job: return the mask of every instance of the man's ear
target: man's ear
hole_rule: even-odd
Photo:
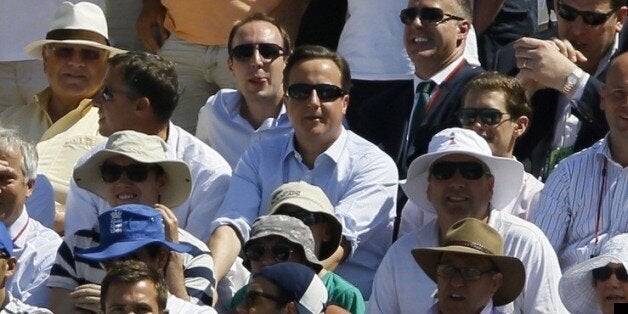
[[[494,295],[499,289],[500,289],[503,284],[503,276],[501,273],[497,273],[492,276],[492,285],[491,289]]]
[[[471,23],[469,21],[465,20],[458,22],[458,32],[457,39],[460,43],[463,39],[467,39],[467,37],[469,33],[471,27]]]
[[[617,17],[616,28],[615,26],[616,32],[621,32],[622,28],[627,16],[628,16],[628,7],[624,6],[623,6],[619,8],[616,13]]]
[[[233,75],[233,61],[232,57],[228,57],[227,62],[228,68],[232,73]]]
[[[27,198],[31,196],[33,192],[35,185],[35,180],[29,180],[26,184],[27,190],[26,192],[26,196]]]
[[[526,131],[529,124],[529,118],[526,116],[521,116],[515,120],[515,124],[516,124],[514,132],[515,137],[517,138],[523,135]]]
[[[296,303],[293,301],[289,302],[288,302],[285,307],[286,312],[290,314],[298,314],[298,309],[297,311]]]

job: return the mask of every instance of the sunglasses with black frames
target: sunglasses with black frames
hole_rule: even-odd
[[[486,108],[476,109],[469,108],[467,109],[460,109],[457,114],[458,118],[460,122],[463,126],[470,126],[474,124],[479,116],[481,123],[490,126],[499,124],[502,120],[502,116],[506,115],[510,116],[510,114],[501,112],[497,109],[490,108]]]
[[[149,171],[153,170],[159,175],[163,174],[164,172],[163,168],[156,164],[150,164],[136,163],[125,166],[117,165],[118,164],[104,163],[100,168],[102,180],[107,183],[111,183],[115,182],[120,179],[122,173],[126,173],[126,176],[132,181],[138,183],[143,182],[147,179]]]
[[[408,25],[412,24],[416,18],[418,16],[422,24],[434,24],[443,23],[449,20],[455,20],[460,21],[464,20],[464,18],[454,15],[446,13],[440,8],[430,7],[412,7],[404,9],[400,12],[400,19],[403,24]]]
[[[464,179],[471,180],[477,180],[481,178],[485,175],[490,175],[490,173],[481,163],[477,162],[457,162],[441,161],[433,164],[430,169],[430,174],[437,180],[447,180],[453,177],[457,170],[461,175]]]
[[[617,11],[617,9],[612,9],[608,12],[604,13],[589,11],[580,11],[570,6],[563,4],[558,0],[557,8],[558,8],[557,12],[560,17],[566,20],[571,22],[576,20],[578,16],[581,16],[584,23],[593,26],[602,24],[606,22],[611,15]]]
[[[291,254],[295,251],[294,248],[286,244],[278,243],[268,247],[262,244],[252,244],[247,247],[245,252],[246,257],[251,261],[260,261],[266,252],[270,251],[273,257],[276,262],[285,262],[289,259]]]
[[[299,83],[290,85],[287,90],[287,96],[294,99],[299,100],[305,100],[309,98],[313,90],[316,90],[317,95],[321,102],[328,102],[333,101],[347,94],[343,89],[337,86],[329,84],[318,84],[314,85],[310,84]]]
[[[253,55],[255,50],[257,49],[261,57],[266,61],[270,61],[274,60],[280,56],[284,56],[284,49],[277,44],[269,43],[259,43],[257,44],[251,43],[249,44],[244,44],[236,46],[231,49],[230,54],[236,61],[242,62],[246,62],[250,60]]]
[[[47,44],[46,48],[51,51],[56,58],[61,59],[72,59],[77,52],[82,61],[94,61],[102,59],[109,54],[105,50],[94,48],[88,48],[84,47],[80,48],[76,47],[61,45]]]
[[[463,267],[459,268],[452,265],[446,264],[441,264],[437,266],[436,273],[437,271],[438,276],[445,278],[451,278],[458,273],[465,282],[471,282],[479,280],[483,274],[494,272],[497,272],[493,269],[483,271],[476,267],[471,266],[467,267]]]
[[[620,281],[624,282],[628,282],[628,274],[626,269],[623,265],[616,269],[610,267],[607,265],[602,267],[596,268],[592,270],[592,275],[595,280],[601,281],[605,281],[609,279],[612,274],[615,274],[616,278]]]

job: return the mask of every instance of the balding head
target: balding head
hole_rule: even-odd
[[[617,147],[627,143],[617,143],[621,140],[625,142],[628,137],[628,122],[626,118],[628,115],[628,52],[624,52],[615,58],[611,63],[607,72],[606,83],[601,95],[601,108],[605,111],[605,115],[609,126],[612,146]]]

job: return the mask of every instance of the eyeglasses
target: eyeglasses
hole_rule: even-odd
[[[511,115],[507,113],[503,113],[496,109],[486,108],[481,109],[462,109],[458,111],[458,116],[460,123],[464,126],[469,126],[474,124],[479,116],[482,124],[489,125],[495,125],[501,122],[503,115]]]
[[[109,183],[113,183],[120,179],[122,173],[126,173],[127,177],[132,181],[138,183],[143,182],[147,179],[149,171],[154,170],[158,175],[163,173],[163,169],[160,165],[135,163],[126,166],[122,166],[114,164],[103,164],[100,168],[101,172],[101,176],[104,182]]]
[[[422,24],[434,24],[443,23],[449,20],[455,20],[459,21],[464,20],[464,18],[450,14],[444,12],[442,9],[433,7],[412,7],[401,10],[400,17],[402,23],[406,25],[412,24],[416,18],[418,16]]]
[[[288,216],[296,218],[302,221],[305,225],[310,226],[311,226],[315,224],[320,221],[319,220],[316,214],[311,212],[309,212],[302,210],[298,210],[294,211],[285,211],[277,212],[277,214],[287,215]]]
[[[470,282],[479,280],[483,274],[494,272],[497,270],[491,269],[483,271],[478,268],[472,266],[459,268],[451,265],[445,264],[441,264],[437,266],[436,272],[438,276],[445,278],[451,278],[458,273],[464,281]]]
[[[284,304],[289,302],[289,300],[285,299],[285,298],[266,293],[258,291],[252,290],[248,290],[245,296],[244,302],[244,306],[247,308],[251,307],[257,303],[260,297],[263,297],[276,302],[279,304]]]
[[[46,45],[47,49],[51,50],[56,58],[61,59],[72,59],[77,49],[80,57],[84,61],[94,61],[99,60],[104,58],[102,57],[108,54],[106,51],[100,49],[84,48],[76,48],[69,46]]]
[[[347,93],[339,87],[334,85],[328,84],[319,84],[315,85],[309,84],[293,84],[288,87],[287,91],[287,95],[291,98],[298,100],[304,100],[309,98],[312,92],[312,90],[316,90],[317,95],[321,102],[329,102],[335,100],[340,97]]]
[[[291,254],[295,251],[290,245],[284,244],[278,243],[269,248],[261,244],[253,244],[247,247],[245,254],[250,261],[258,261],[269,251],[271,252],[273,257],[276,262],[285,262],[289,259]]]
[[[616,12],[616,8],[606,13],[602,13],[590,11],[580,11],[570,6],[558,2],[558,15],[562,18],[568,21],[575,21],[578,16],[581,16],[584,23],[590,25],[599,25],[607,21],[612,14]]]
[[[283,48],[276,44],[270,43],[262,43],[256,44],[250,43],[252,44],[244,44],[236,46],[231,49],[231,56],[236,60],[240,62],[245,62],[250,60],[254,53],[255,49],[257,49],[262,58],[266,61],[273,60],[285,54]]]
[[[451,162],[441,161],[443,162],[438,162],[432,165],[430,172],[433,177],[438,180],[447,180],[453,177],[456,171],[459,170],[462,177],[468,180],[477,180],[486,175],[491,175],[484,167],[481,163],[475,162]]]
[[[116,91],[113,89],[107,86],[103,86],[103,88],[99,91],[100,95],[104,101],[110,101],[114,99],[116,93],[121,94],[123,94],[130,98],[133,98],[134,93],[130,92]]]
[[[592,270],[592,274],[594,279],[600,281],[605,281],[610,278],[611,274],[615,274],[619,281],[628,282],[628,274],[624,265],[617,269],[610,268],[607,264],[607,266],[596,268]]]

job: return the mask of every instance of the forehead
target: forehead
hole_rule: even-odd
[[[628,53],[624,53],[617,58],[612,65],[608,72],[607,80],[607,86],[611,86],[614,88],[620,88],[618,87],[624,88],[628,86]]]
[[[115,304],[130,302],[142,303],[156,301],[157,292],[154,283],[148,280],[142,280],[134,283],[118,282],[113,282],[109,289],[109,294],[113,293],[125,295],[123,297],[111,298],[106,299],[113,301],[106,303]]]
[[[453,2],[456,0],[409,0],[408,3],[408,7],[429,7],[440,8],[444,10],[444,11],[448,11],[452,9],[453,7]]]
[[[608,12],[611,7],[611,0],[556,0],[558,4],[558,2],[562,4],[570,6],[578,10],[583,11],[596,11],[605,13]]]
[[[317,58],[299,62],[291,68],[289,78],[289,83],[326,83],[336,85],[340,85],[341,81],[341,73],[339,68],[333,61],[328,59]]]
[[[441,263],[449,263],[453,264],[458,267],[467,266],[483,267],[491,265],[491,261],[488,257],[469,254],[444,252],[441,256],[441,260],[440,258]]]
[[[269,280],[263,277],[259,276],[258,276],[254,278],[249,287],[250,290],[258,291],[261,292],[265,292],[274,295],[278,295],[279,291],[278,287]]]
[[[450,154],[442,157],[441,157],[432,163],[432,165],[438,162],[446,161],[449,162],[478,162],[484,165],[484,163],[480,160],[472,156],[463,154]]]
[[[506,107],[506,100],[504,92],[495,90],[478,89],[474,89],[469,91],[463,100],[463,108],[489,108],[498,109],[503,112],[505,111]]]
[[[233,46],[245,43],[275,43],[281,45],[283,41],[280,30],[276,26],[269,22],[265,21],[252,21],[243,25],[239,28],[234,36]]]
[[[18,149],[12,149],[8,147],[2,147],[4,148],[0,148],[0,160],[7,161],[12,168],[16,169],[20,169],[22,156],[21,151]]]

